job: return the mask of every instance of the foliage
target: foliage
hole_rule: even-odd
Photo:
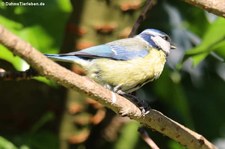
[[[62,1],[58,0],[52,0],[45,2],[44,6],[35,7],[23,6],[25,7],[19,6],[6,6],[7,1],[2,1],[0,7],[1,7],[0,12],[0,23],[19,36],[23,39],[27,41],[33,46],[38,49],[40,49],[42,53],[49,52],[56,52],[60,48],[62,41],[63,35],[63,31],[65,23],[68,18],[68,14],[71,8],[68,1],[64,2],[62,6]],[[23,63],[21,59],[15,57],[3,47],[1,45],[1,49],[0,58],[8,61],[14,65],[17,70],[21,70],[23,67]],[[13,3],[24,2],[28,1],[20,1],[14,0]],[[39,0],[34,1],[37,2],[44,2]],[[62,21],[57,21],[60,19]]]

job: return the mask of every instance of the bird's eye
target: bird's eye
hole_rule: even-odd
[[[161,37],[167,41],[171,40],[170,39],[169,36],[166,35]]]

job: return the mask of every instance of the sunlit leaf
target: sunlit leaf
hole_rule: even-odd
[[[221,42],[215,46],[214,45],[213,49],[218,55],[224,59],[225,59],[225,41],[224,41],[222,42]]]
[[[6,139],[0,136],[0,148],[3,149],[17,149],[17,147],[12,143]]]
[[[196,47],[186,52],[186,56],[190,57],[194,60],[193,61],[194,66],[198,65],[201,61],[205,59],[210,52],[218,48],[217,47],[219,43],[220,47],[221,48],[222,48],[221,45],[224,46],[221,42],[224,42],[225,36],[225,27],[224,29],[225,23],[225,19],[221,18],[219,18],[211,25],[203,37],[202,43]]]
[[[46,4],[44,6],[34,7],[11,6],[7,6],[0,0],[1,4],[0,14],[0,24],[4,26],[12,32],[14,33],[22,39],[26,41],[39,50],[43,53],[56,53],[60,48],[63,38],[64,27],[67,19],[71,10],[71,6],[69,0],[64,1],[60,0],[55,0],[45,1],[37,0],[34,2],[41,2]],[[17,56],[14,55],[8,50],[3,46],[0,46],[0,59],[3,59],[10,63],[14,66],[16,70],[21,70],[21,71],[25,70],[29,67],[26,62]],[[25,1],[15,0],[14,3],[27,2]]]
[[[206,53],[199,54],[192,56],[192,63],[194,67],[196,66],[207,57],[209,53],[208,52],[204,52]]]
[[[9,51],[9,50],[2,46],[0,46],[0,59],[6,60],[7,61],[11,63],[15,68],[15,69],[19,70],[23,70],[23,71],[28,69],[29,67],[29,65],[23,60],[19,57],[15,55],[11,54],[13,53]]]

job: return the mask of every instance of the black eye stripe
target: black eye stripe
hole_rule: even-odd
[[[160,36],[167,41],[169,41],[170,43],[171,40],[169,36],[167,35],[163,35],[165,36]]]
[[[163,39],[168,40],[168,36],[162,36]]]

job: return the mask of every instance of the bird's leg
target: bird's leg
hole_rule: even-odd
[[[148,114],[150,109],[152,108],[143,100],[141,100],[136,96],[132,94],[124,93],[123,91],[119,90],[118,89],[117,93],[122,96],[131,100],[135,105],[139,107],[139,108],[143,114]]]

